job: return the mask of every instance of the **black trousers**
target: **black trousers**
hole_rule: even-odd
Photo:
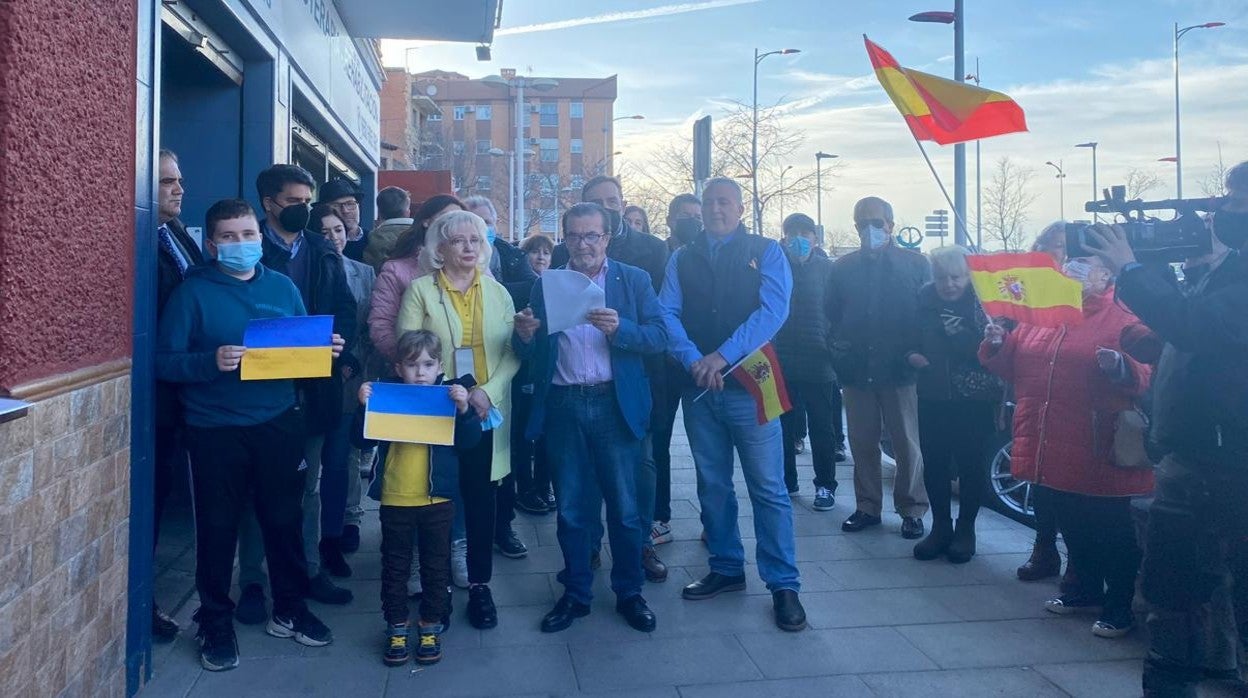
[[[460,488],[465,520],[469,582],[473,584],[489,584],[492,574],[493,545],[496,533],[497,483],[491,480],[493,452],[493,430],[483,432],[479,445],[467,452],[460,454]]]
[[[424,506],[381,506],[379,512],[381,527],[381,561],[382,565],[381,600],[384,618],[388,624],[406,623],[409,619],[407,583],[410,577],[413,545],[419,544],[420,574],[422,592],[419,610],[420,620],[426,623],[440,623],[451,611],[450,583],[451,527],[454,516],[454,504],[448,501]]]
[[[982,401],[927,401],[920,399],[918,405],[920,440],[924,469],[923,476],[934,523],[951,521],[952,512],[952,492],[951,481],[956,478],[959,482],[959,523],[973,525],[985,495],[983,471],[986,441],[994,430],[995,404]]]
[[[1205,671],[1227,672],[1235,670],[1240,652],[1248,637],[1248,525],[1243,514],[1248,510],[1248,478],[1169,456],[1158,467],[1156,497],[1149,511],[1141,588],[1151,607],[1147,622],[1151,643],[1144,665],[1143,685],[1146,696],[1195,696],[1194,685],[1202,679]]]
[[[1056,511],[1052,502],[1051,491],[1043,487],[1033,486],[1032,490],[1033,502],[1033,510],[1035,519],[1036,541],[1036,546],[1051,546],[1056,544],[1057,536],[1059,532]]]
[[[261,531],[274,602],[274,613],[289,617],[305,610],[304,595],[308,582],[302,535],[302,503],[305,472],[299,469],[304,457],[304,425],[301,415],[293,409],[272,420],[254,426],[207,428],[187,427],[186,434],[191,461],[196,524],[196,585],[201,605],[196,618],[201,623],[230,623],[234,606],[229,596],[240,517],[245,508],[252,505]]]
[[[834,412],[833,396],[836,391],[835,383],[818,383],[793,381],[786,384],[794,408],[781,416],[783,439],[785,478],[786,484],[791,490],[797,487],[796,452],[795,443],[809,434],[815,475],[814,481],[815,487],[825,487],[835,493],[837,486],[835,475],[835,451],[838,444],[837,433],[841,421],[839,412]]]
[[[533,400],[532,385],[523,385],[517,380],[512,383],[512,420],[510,428],[511,442],[511,475],[514,479],[514,487],[517,494],[533,492],[545,495],[551,486],[551,473],[546,453],[544,436],[533,442],[525,438],[525,432],[532,409]]]
[[[653,405],[651,415],[652,454],[656,470],[656,488],[654,520],[666,523],[671,521],[671,444],[676,417],[680,407],[682,387],[689,382],[689,377],[682,367],[676,365],[670,360],[665,360],[664,369],[657,380],[651,380]]]
[[[153,522],[154,526],[153,549],[159,541],[161,523],[166,505],[171,494],[177,471],[187,465],[187,455],[184,434],[184,428],[180,425],[158,426],[154,429],[155,444],[154,463],[154,507]]]
[[[1130,611],[1135,591],[1135,583],[1142,556],[1137,542],[1130,509],[1130,497],[1091,496],[1049,489],[1049,496],[1072,561],[1079,573],[1080,594],[1104,598],[1104,611],[1106,615]]]

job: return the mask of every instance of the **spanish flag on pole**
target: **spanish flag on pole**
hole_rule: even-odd
[[[792,408],[786,385],[780,368],[780,364],[771,343],[769,342],[741,360],[729,373],[749,392],[756,402],[758,424],[765,424],[775,419]]]
[[[1020,322],[1043,327],[1059,327],[1065,324],[1073,325],[1082,322],[1082,283],[1064,276],[1051,255],[1041,252],[1029,253],[1009,253],[985,255],[972,255],[966,258],[971,271],[971,281],[987,315],[1006,317]]]
[[[901,67],[892,55],[864,36],[866,50],[879,81],[905,120],[916,139],[932,141],[945,145],[1027,130],[1024,112],[1018,104],[1005,94],[906,68]]]

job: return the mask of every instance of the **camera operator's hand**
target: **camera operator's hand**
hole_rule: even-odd
[[[1100,258],[1112,275],[1117,276],[1126,265],[1136,261],[1136,257],[1128,242],[1124,231],[1120,225],[1097,224],[1088,228],[1085,241],[1086,248]]]

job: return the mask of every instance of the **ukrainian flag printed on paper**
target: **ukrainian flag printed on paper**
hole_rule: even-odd
[[[246,348],[241,365],[241,380],[262,380],[327,377],[331,375],[332,351],[333,317],[328,315],[252,319],[244,332],[243,344]]]
[[[364,433],[365,439],[437,445],[453,445],[456,414],[456,406],[449,396],[450,386],[415,385],[375,382],[372,386],[372,394],[366,406]]]

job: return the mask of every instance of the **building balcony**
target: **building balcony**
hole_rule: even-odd
[[[502,0],[457,0],[451,4],[444,0],[333,0],[351,37],[356,37],[463,42],[491,44],[501,13]]]

